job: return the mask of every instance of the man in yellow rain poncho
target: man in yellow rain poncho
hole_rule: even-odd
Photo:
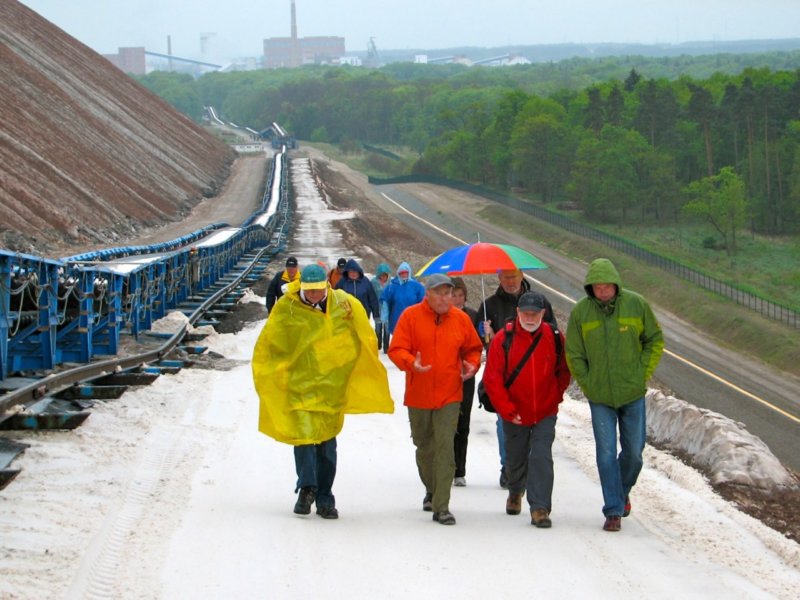
[[[260,399],[259,431],[279,441],[293,445],[299,494],[294,513],[308,515],[315,500],[317,514],[326,519],[338,519],[332,487],[336,471],[336,436],[342,429],[345,413],[392,413],[394,408],[389,389],[386,371],[378,357],[376,337],[364,309],[359,301],[342,290],[334,290],[328,285],[326,270],[315,264],[304,267],[299,281],[290,283],[286,292],[274,306],[256,344],[252,364],[254,383]]]

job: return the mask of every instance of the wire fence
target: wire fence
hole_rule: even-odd
[[[786,324],[795,328],[800,328],[800,320],[798,311],[743,289],[734,284],[724,281],[661,255],[643,248],[631,242],[530,203],[483,187],[433,176],[413,175],[385,179],[370,177],[369,182],[376,185],[399,183],[432,183],[466,191],[492,200],[530,215],[536,218],[580,236],[601,243],[632,256],[649,265],[654,266],[721,296],[731,299],[738,304],[769,318]]]

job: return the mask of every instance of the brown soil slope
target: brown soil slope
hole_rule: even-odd
[[[136,233],[140,228],[179,218],[203,197],[213,196],[225,181],[235,156],[233,151],[100,56],[15,0],[0,1],[0,200],[0,247],[43,255],[68,245],[111,245]]]

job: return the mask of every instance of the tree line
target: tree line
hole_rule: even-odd
[[[716,229],[727,252],[735,252],[737,231],[743,227],[773,236],[799,232],[800,221],[800,68],[747,67],[735,73],[718,72],[702,80],[684,74],[673,78],[644,76],[632,66],[623,77],[600,80],[586,73],[595,63],[583,60],[584,70],[555,64],[497,68],[395,64],[376,70],[352,68],[308,68],[206,75],[192,82],[167,74],[151,74],[141,80],[172,103],[194,97],[219,109],[229,119],[258,129],[276,120],[300,139],[344,144],[354,142],[412,148],[419,155],[414,171],[523,193],[541,202],[581,210],[589,221],[612,223],[673,223],[682,215],[705,220]],[[602,63],[618,71],[620,64],[607,59]],[[587,85],[580,86],[586,77],[595,78]]]

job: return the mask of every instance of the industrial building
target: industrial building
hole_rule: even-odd
[[[338,63],[339,59],[345,54],[345,41],[344,37],[328,36],[298,37],[295,0],[291,0],[291,36],[268,38],[264,40],[264,68],[298,67],[307,64],[325,64]]]

